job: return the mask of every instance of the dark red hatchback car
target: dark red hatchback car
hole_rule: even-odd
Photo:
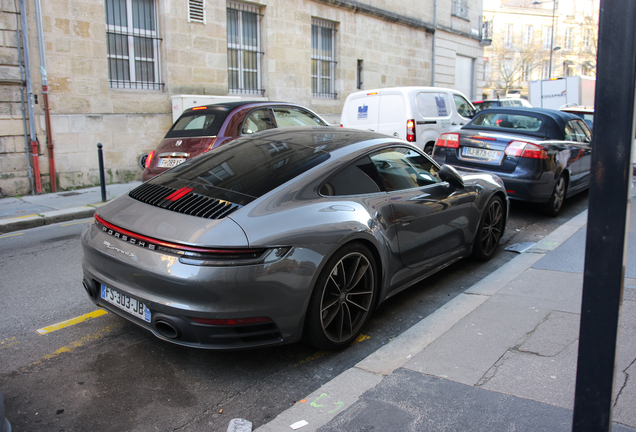
[[[267,102],[239,101],[201,106],[188,109],[179,117],[155,150],[148,155],[142,179],[146,181],[189,159],[226,143],[240,136],[252,134],[264,130],[281,127],[302,126],[328,126],[328,123],[310,110],[295,104],[279,102]]]

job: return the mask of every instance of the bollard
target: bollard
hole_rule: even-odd
[[[99,171],[100,177],[100,182],[102,202],[106,202],[106,189],[105,180],[104,167],[103,158],[102,145],[103,144],[99,143],[97,144],[98,152]]]

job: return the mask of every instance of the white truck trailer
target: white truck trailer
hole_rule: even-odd
[[[566,105],[594,106],[595,86],[596,81],[594,77],[580,76],[570,76],[572,77],[546,79],[529,82],[529,101],[535,107],[558,109]]]

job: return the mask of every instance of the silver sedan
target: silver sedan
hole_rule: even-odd
[[[176,167],[97,210],[93,222],[82,232],[84,287],[93,302],[153,332],[159,338],[182,345],[215,349],[233,349],[291,343],[302,339],[322,349],[341,349],[352,343],[379,303],[457,260],[472,254],[477,259],[488,260],[495,252],[505,228],[509,203],[500,178],[490,174],[461,174],[449,166],[441,166],[408,142],[366,131],[304,127],[266,131],[244,137]]]

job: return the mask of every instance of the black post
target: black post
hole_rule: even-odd
[[[613,389],[617,347],[617,336],[624,281],[626,241],[632,168],[632,146],[634,138],[634,116],[636,64],[636,1],[601,0],[599,27],[596,92],[592,154],[592,175],[590,189],[578,362],[572,431],[577,432],[604,432],[611,431]]]
[[[106,189],[104,169],[103,156],[102,147],[102,143],[97,143],[98,152],[99,170],[100,178],[100,182],[102,202],[107,202],[106,193]]]

